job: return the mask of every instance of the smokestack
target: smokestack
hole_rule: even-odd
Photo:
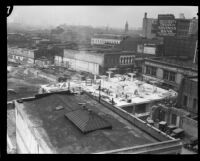
[[[147,18],[147,12],[146,13],[145,11],[144,18]]]
[[[185,19],[184,13],[180,13],[179,16],[179,18],[184,19]]]

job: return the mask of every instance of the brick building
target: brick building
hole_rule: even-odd
[[[64,49],[64,53],[63,56],[55,56],[55,65],[59,66],[63,66],[69,68],[71,68],[77,70],[89,72],[96,75],[103,74],[110,68],[118,68],[120,73],[127,72],[125,71],[129,68],[134,69],[138,64],[134,62],[137,60],[142,62],[141,58],[135,55],[131,52],[124,52],[109,50],[92,50],[86,49],[74,50]]]
[[[180,58],[166,57],[161,58],[157,57],[158,58],[147,58],[144,60],[143,73],[144,80],[155,80],[159,82],[168,88],[172,88],[173,89],[178,90],[182,80],[185,76],[194,76],[198,74],[197,64],[193,64],[191,60],[181,60]]]
[[[197,115],[198,109],[198,78],[197,76],[195,77],[186,77],[182,79],[181,85],[179,89],[179,91],[178,104],[179,108],[186,109],[184,110],[188,111],[194,115]]]

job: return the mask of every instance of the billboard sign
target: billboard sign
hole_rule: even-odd
[[[144,54],[151,54],[155,55],[156,53],[156,48],[154,47],[145,46],[144,49]]]
[[[151,54],[155,55],[156,53],[156,45],[154,44],[146,43],[148,44],[144,44],[144,49],[143,53],[146,54]]]
[[[158,30],[157,35],[160,36],[175,36],[176,32],[176,21],[174,15],[168,14],[170,15],[158,15]]]

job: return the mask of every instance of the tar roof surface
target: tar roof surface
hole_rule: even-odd
[[[85,94],[72,96],[74,95],[53,94],[48,96],[30,101],[23,102],[22,108],[18,108],[20,112],[26,115],[31,122],[32,126],[39,132],[43,139],[49,146],[52,150],[58,153],[92,153],[121,148],[151,143],[156,141],[149,136],[130,124],[126,121],[97,102]],[[98,113],[102,118],[106,120],[112,125],[112,129],[107,129],[99,130],[85,134],[78,130],[69,120],[65,118],[64,114],[69,111],[79,109],[80,105],[77,103],[82,103],[85,102],[87,107]],[[56,111],[54,107],[61,106],[65,107],[65,109]],[[34,126],[34,122],[37,122],[37,126],[38,127]]]

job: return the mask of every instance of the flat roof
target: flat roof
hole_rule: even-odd
[[[193,81],[198,82],[198,77],[194,78],[188,78]]]
[[[109,79],[109,81],[103,80],[101,80],[101,88],[109,90],[110,94],[101,91],[101,95],[107,97],[109,102],[109,100],[113,99],[116,107],[124,107],[134,105],[149,103],[153,101],[163,100],[164,99],[168,97],[177,97],[177,93],[175,91],[169,90],[171,91],[167,90],[152,85],[142,81],[140,81],[134,78],[132,82],[130,78],[126,77],[126,81],[121,78],[119,78],[114,77]],[[86,91],[87,90],[93,93],[93,95],[99,96],[98,85],[91,85],[93,86],[88,86],[84,87]],[[128,100],[132,100],[129,103]],[[126,97],[127,94],[127,99]]]
[[[93,34],[95,35],[91,38],[103,38],[112,39],[116,39],[121,40],[124,36],[125,35],[121,35],[109,34]]]
[[[16,106],[19,113],[23,115],[30,128],[34,128],[40,135],[42,140],[54,151],[58,153],[94,153],[104,151],[111,150],[145,144],[152,143],[157,141],[147,134],[143,132],[137,128],[115,113],[111,111],[101,104],[85,94],[79,95],[71,95],[64,93],[66,94],[58,93],[52,93],[46,96],[39,98],[35,98],[32,100],[23,101],[23,103],[16,103],[20,106]],[[70,120],[65,117],[66,113],[73,110],[77,110],[81,108],[80,103],[86,103],[86,107],[90,109],[97,114],[102,118],[111,124],[112,129],[106,129],[96,130],[92,132],[85,134],[80,131]],[[58,111],[54,109],[59,106],[63,106],[65,108]],[[44,94],[39,96],[46,95]]]
[[[185,58],[185,59],[173,57],[155,57],[153,58],[145,58],[145,60],[149,60],[151,61],[163,63],[165,64],[178,66],[184,68],[190,68],[196,70],[197,70],[198,66],[197,64],[193,63],[193,61],[194,60],[190,59]]]

